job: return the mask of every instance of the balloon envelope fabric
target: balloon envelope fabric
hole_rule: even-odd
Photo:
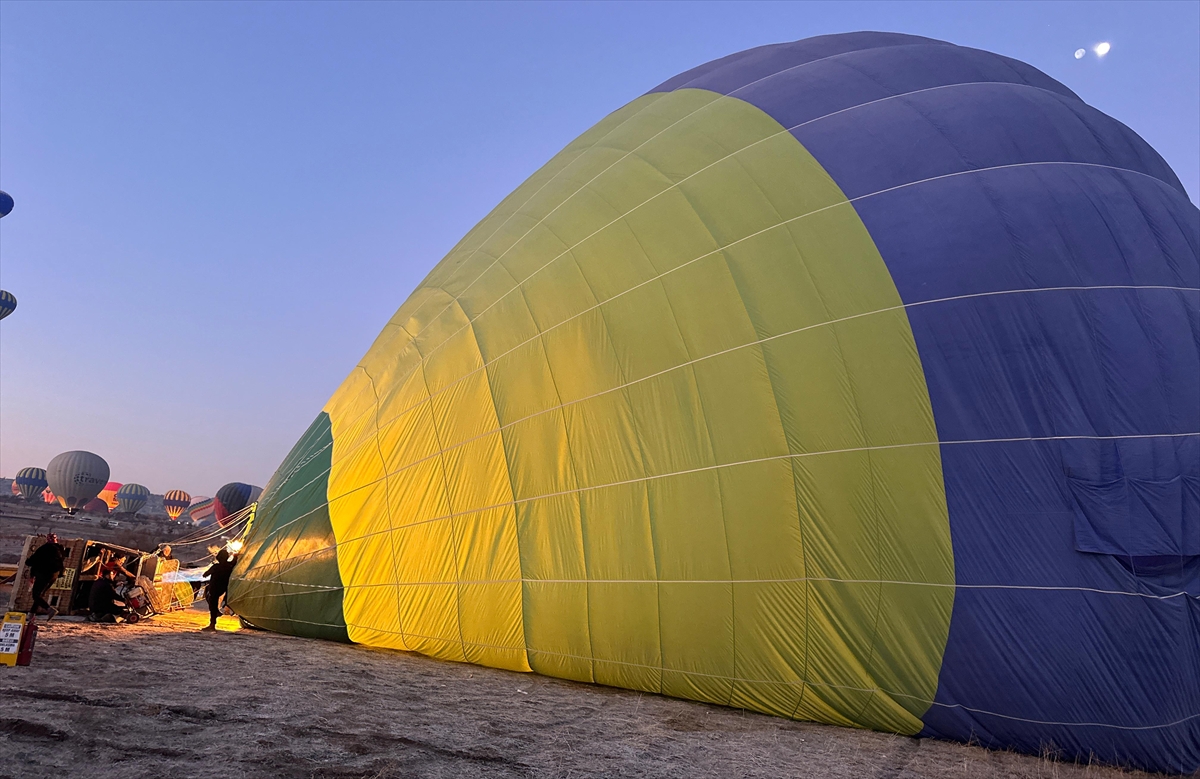
[[[604,119],[535,173],[464,238],[408,298],[279,469],[263,494],[230,590],[235,609],[262,627],[737,706],[782,716],[1107,760],[1178,772],[1200,769],[1200,215],[1165,162],[1137,135],[1034,68],[999,55],[907,35],[857,32],[743,51],[677,76]]]
[[[0,319],[3,319],[15,311],[17,307],[17,299],[13,294],[5,290],[0,290]]]
[[[110,510],[115,510],[118,506],[117,492],[123,487],[121,483],[110,481],[105,486],[100,492],[97,497],[105,502]]]
[[[60,505],[71,513],[83,507],[103,490],[108,482],[110,471],[107,462],[94,453],[76,450],[62,453],[52,459],[46,469],[48,488]]]
[[[243,483],[236,482],[226,484],[219,489],[214,499],[214,515],[216,520],[223,528],[226,524],[229,517],[244,509],[248,505],[256,500],[262,492],[261,488]]]
[[[183,511],[189,507],[192,498],[186,491],[175,489],[169,491],[164,495],[163,506],[171,520],[176,520],[181,515]]]
[[[16,492],[29,501],[36,500],[46,488],[48,484],[46,476],[46,470],[38,467],[27,467],[18,472],[13,485]]]
[[[198,496],[193,498],[188,510],[188,515],[195,524],[209,524],[215,520],[212,517],[215,510],[215,499],[203,496]]]
[[[151,494],[148,488],[140,484],[128,483],[121,486],[115,494],[120,512],[135,513],[145,506]]]

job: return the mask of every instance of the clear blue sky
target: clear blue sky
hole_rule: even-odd
[[[83,447],[107,458],[115,480],[209,495],[226,481],[264,482],[412,288],[467,230],[541,164],[600,118],[679,71],[751,46],[864,28],[914,33],[1006,54],[1037,66],[1142,135],[1169,161],[1196,202],[1200,188],[1200,3],[752,3],[654,4],[114,3],[14,2],[0,2],[0,187],[15,196],[17,209],[0,224],[0,285],[18,295],[20,308],[0,325],[0,475],[46,462],[59,451]],[[1111,40],[1109,57],[1074,60],[1073,50]]]

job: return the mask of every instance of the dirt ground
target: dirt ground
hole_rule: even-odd
[[[812,779],[1020,777],[1034,779],[1134,779],[1148,774],[1094,766],[1079,766],[963,745],[798,722],[633,692],[434,660],[419,656],[237,629],[236,621],[224,617],[218,634],[197,632],[206,616],[190,611],[130,626],[54,621],[40,630],[32,667],[0,669],[0,776],[116,778],[209,777],[367,778],[482,777],[580,779],[587,777],[787,778]]]

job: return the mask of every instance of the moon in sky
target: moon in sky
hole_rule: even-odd
[[[1083,58],[1086,53],[1086,49],[1081,48],[1074,51],[1074,58],[1078,60]]]
[[[1110,42],[1100,42],[1092,49],[1098,57],[1104,57],[1110,51],[1111,47]]]

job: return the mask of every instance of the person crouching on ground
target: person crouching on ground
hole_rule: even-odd
[[[89,595],[89,603],[90,613],[89,617],[92,621],[112,623],[116,621],[116,617],[126,615],[126,604],[118,598],[114,585],[115,573],[111,568],[102,571],[92,586]]]
[[[235,564],[226,549],[221,549],[216,556],[216,561],[207,569],[203,575],[208,581],[206,588],[206,599],[209,607],[210,617],[210,624],[201,630],[208,631],[215,631],[218,617],[220,613],[220,599],[227,593],[229,580]]]
[[[59,543],[56,534],[50,533],[47,537],[47,541],[28,557],[25,564],[29,569],[32,580],[33,614],[42,613],[48,614],[47,622],[55,617],[59,611],[45,600],[45,594],[64,571],[67,549]]]

